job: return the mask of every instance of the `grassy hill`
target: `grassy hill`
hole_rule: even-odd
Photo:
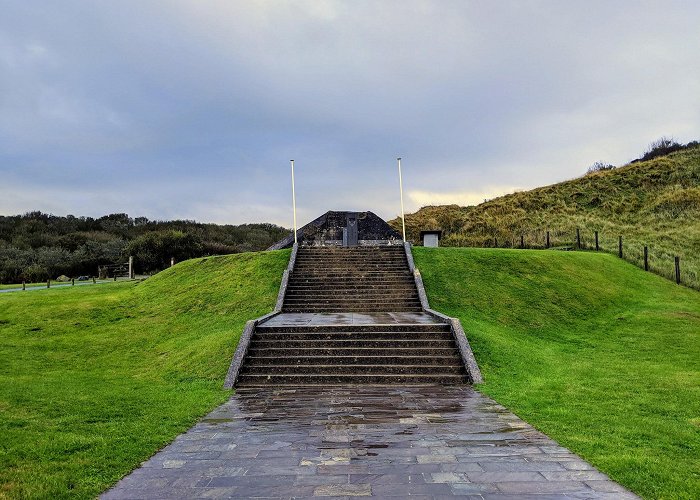
[[[615,169],[596,172],[565,182],[497,198],[476,206],[460,207],[456,205],[424,207],[415,213],[406,215],[407,237],[417,243],[420,230],[440,228],[444,231],[443,245],[451,246],[493,247],[495,237],[500,248],[520,246],[520,236],[524,234],[526,247],[541,248],[545,246],[546,231],[550,229],[552,245],[573,245],[577,228],[581,228],[582,246],[589,248],[594,246],[594,231],[599,231],[603,251],[617,252],[618,236],[623,236],[625,258],[641,266],[644,245],[649,245],[650,270],[671,279],[674,269],[673,256],[680,256],[683,283],[700,289],[700,169],[700,148],[694,147],[651,160],[633,163]],[[400,228],[400,219],[389,222],[396,228]]]
[[[700,294],[642,271],[610,255],[580,252],[522,251],[495,249],[414,249],[433,307],[461,318],[487,381],[481,389],[633,490],[649,498],[697,498],[700,494],[698,458],[700,449]],[[122,283],[0,294],[0,498],[93,498],[230,395],[220,388],[244,322],[272,309],[289,250],[188,260],[141,283]]]
[[[646,498],[700,498],[700,293],[645,272],[611,255],[582,252],[448,248],[414,248],[415,262],[422,272],[431,306],[462,321],[486,382],[478,388],[517,413],[521,417],[588,460],[615,479]]]
[[[231,394],[221,389],[228,365],[246,320],[259,316],[273,309],[282,273],[289,259],[289,250],[196,259],[183,262],[141,283],[122,283],[0,294],[0,498],[93,498],[175,437]]]

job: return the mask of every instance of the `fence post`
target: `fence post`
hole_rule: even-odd
[[[129,280],[130,279],[134,279],[135,274],[134,273],[134,260],[133,256],[129,256],[128,267]]]
[[[75,284],[75,280],[73,277],[71,280],[71,285],[74,286]]]
[[[520,248],[523,249],[524,249],[524,235],[521,235],[520,240]]]
[[[595,250],[598,251],[599,251],[599,235],[598,231],[595,231]]]
[[[581,248],[580,229],[578,228],[577,227],[576,231],[577,249],[580,250]]]
[[[644,269],[645,271],[649,271],[648,256],[648,246],[645,245],[644,248]]]
[[[680,269],[680,260],[679,256],[675,256],[675,279],[677,284],[681,284]]]
[[[619,236],[619,249],[618,253],[620,258],[623,258],[623,240],[622,236]]]
[[[173,257],[171,257],[170,263],[170,267],[173,267],[175,264],[175,258]]]
[[[547,231],[546,234],[546,248],[549,248],[550,246],[550,231]]]
[[[115,271],[113,279],[116,283],[117,280],[117,276]]]
[[[47,288],[50,288],[50,279],[47,279]]]
[[[26,290],[26,283],[23,279],[22,284],[22,289],[23,291]]]

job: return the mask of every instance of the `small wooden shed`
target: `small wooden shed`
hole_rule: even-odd
[[[442,230],[426,230],[420,232],[420,236],[422,243],[424,247],[439,247],[439,241],[442,235]]]

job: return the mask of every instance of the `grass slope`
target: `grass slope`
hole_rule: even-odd
[[[700,498],[700,294],[640,270],[610,255],[593,253],[494,249],[414,248],[415,260],[423,275],[432,308],[461,319],[486,380],[480,389],[632,490],[648,498]]]
[[[230,392],[222,390],[224,376],[245,321],[272,310],[282,274],[288,260],[289,250],[197,259],[183,262],[139,284],[122,283],[5,294],[0,295],[0,497],[93,498],[194,423],[196,419],[226,399]]]
[[[612,170],[593,173],[570,181],[496,198],[476,206],[460,207],[456,205],[424,207],[415,213],[406,215],[407,232],[410,239],[417,242],[420,230],[441,228],[444,232],[443,245],[491,247],[497,237],[498,246],[520,246],[520,236],[524,234],[527,247],[544,247],[547,229],[551,231],[552,245],[571,245],[575,240],[576,227],[581,229],[582,243],[590,249],[594,244],[594,231],[599,231],[602,249],[617,253],[618,236],[623,235],[626,258],[638,265],[642,263],[644,244],[649,246],[651,270],[670,279],[674,271],[673,256],[680,255],[683,283],[700,289],[700,148],[693,148],[648,161],[631,164]],[[400,229],[400,219],[394,219],[391,224]]]

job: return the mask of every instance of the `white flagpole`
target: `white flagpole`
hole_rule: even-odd
[[[401,157],[397,158],[398,164],[399,179],[400,187],[401,212],[403,236],[403,240],[405,243],[406,239],[405,223],[404,210],[403,193],[402,180],[401,161]]]
[[[291,169],[292,191],[293,213],[294,239],[294,243],[297,244],[297,228],[296,209],[295,192],[294,169],[294,160],[290,160],[291,164]]]

